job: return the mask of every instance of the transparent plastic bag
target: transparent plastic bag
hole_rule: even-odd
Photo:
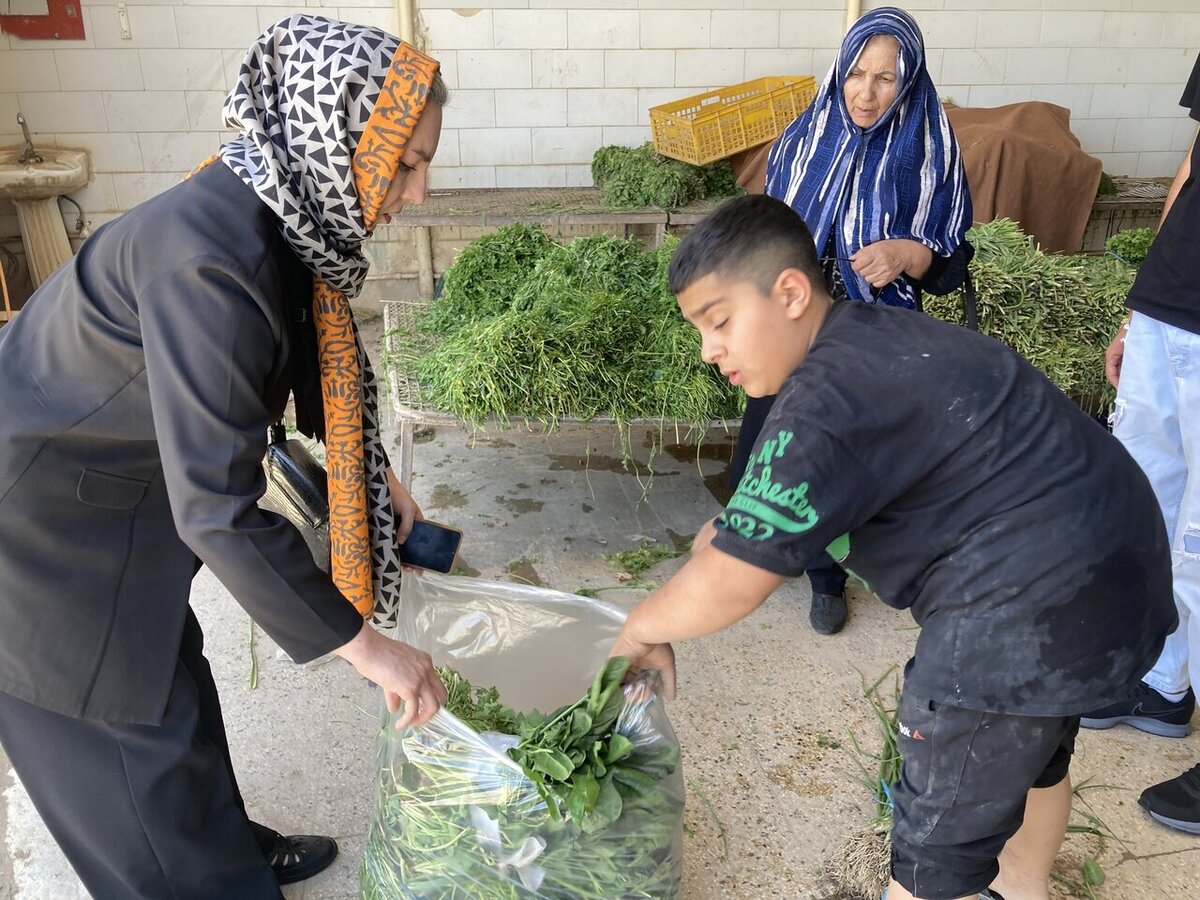
[[[623,687],[624,703],[615,730],[633,742],[638,769],[616,786],[621,810],[612,823],[588,833],[562,807],[557,816],[535,785],[503,750],[512,741],[494,733],[479,734],[443,709],[425,726],[396,731],[388,721],[377,741],[380,781],[361,873],[362,896],[368,900],[603,900],[677,897],[680,882],[684,787],[676,738],[667,718],[657,677],[642,675]],[[584,696],[618,634],[625,615],[616,607],[594,599],[523,585],[406,571],[395,637],[431,653],[436,664],[449,664],[478,687],[497,686],[503,703],[524,712],[536,708],[547,713]]]

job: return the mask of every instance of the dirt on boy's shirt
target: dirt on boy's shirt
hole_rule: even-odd
[[[1028,363],[995,340],[911,311],[853,303],[835,303],[808,355],[785,382],[766,421],[744,477],[719,520],[714,547],[761,568],[792,578],[826,548],[887,604],[909,610],[922,629],[905,685],[933,700],[995,712],[1048,716],[1080,713],[1120,698],[1150,667],[1177,620],[1171,586],[1170,551],[1162,515],[1147,479],[1122,446]]]

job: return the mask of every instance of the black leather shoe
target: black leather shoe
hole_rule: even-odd
[[[814,593],[812,597],[812,604],[810,608],[810,624],[817,633],[825,635],[831,635],[840,631],[845,624],[848,614],[848,606],[844,596],[819,593]]]
[[[329,867],[334,861],[338,853],[338,846],[333,837],[306,835],[278,836],[274,846],[264,852],[280,884],[285,885],[308,879]]]

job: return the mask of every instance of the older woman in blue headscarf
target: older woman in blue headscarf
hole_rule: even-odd
[[[785,201],[802,216],[813,234],[832,298],[919,309],[921,292],[947,293],[964,283],[970,250],[964,239],[972,218],[970,195],[957,143],[925,64],[924,40],[914,19],[897,8],[881,8],[865,13],[845,35],[837,59],[809,108],[788,126],[772,148],[768,161],[766,193]],[[838,632],[846,621],[845,574],[827,555],[808,569],[813,594],[810,623],[821,634]],[[749,399],[730,476],[736,486],[774,398]]]

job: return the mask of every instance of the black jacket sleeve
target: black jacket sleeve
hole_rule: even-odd
[[[262,463],[271,416],[264,400],[287,325],[283,304],[265,292],[257,273],[242,272],[226,258],[199,256],[178,264],[146,288],[138,302],[154,427],[174,521],[182,540],[208,565],[241,605],[296,662],[305,662],[329,652],[354,637],[362,627],[362,618],[314,563],[300,533],[282,518],[260,510],[256,504],[265,487]]]

